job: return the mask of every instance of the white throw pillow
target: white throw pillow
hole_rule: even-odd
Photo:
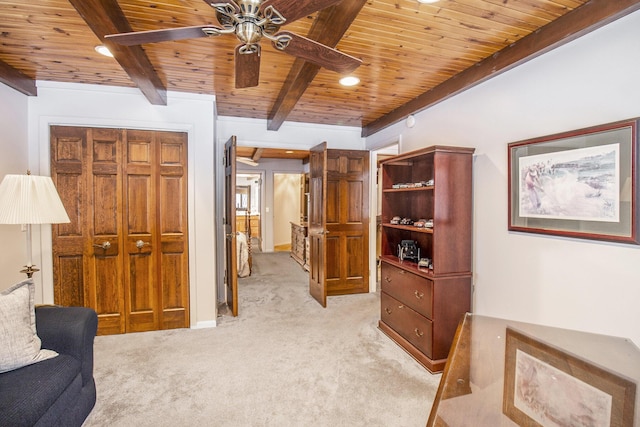
[[[41,349],[41,341],[37,334],[35,320],[35,287],[34,282],[30,279],[19,283],[0,293],[0,373],[10,371],[31,364],[57,356],[56,351]]]

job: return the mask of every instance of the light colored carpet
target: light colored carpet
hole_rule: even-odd
[[[441,375],[432,375],[377,329],[379,314],[379,294],[330,297],[326,310],[309,296],[306,272],[285,253],[255,254],[253,275],[239,281],[239,318],[221,317],[217,328],[194,330],[175,330],[95,337],[95,375],[98,396],[96,406],[84,426],[386,426],[425,426]]]

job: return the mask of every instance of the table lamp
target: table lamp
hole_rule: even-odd
[[[0,185],[0,224],[25,224],[27,236],[27,250],[28,260],[22,273],[26,273],[28,278],[31,278],[34,272],[39,271],[32,263],[32,247],[31,224],[40,224],[69,223],[70,221],[53,182],[51,177],[31,175],[28,170],[27,175],[15,175],[7,174]]]

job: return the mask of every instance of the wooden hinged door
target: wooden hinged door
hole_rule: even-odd
[[[97,311],[99,319],[98,333],[107,334],[184,327],[189,326],[186,184],[186,134],[181,133],[55,126],[51,128],[51,155],[52,175],[72,223],[53,226],[54,298],[57,304],[92,307]]]
[[[224,157],[225,169],[225,210],[224,217],[225,243],[225,271],[226,293],[226,303],[233,316],[238,316],[237,249],[237,234],[235,197],[236,191],[236,137],[232,136],[225,144],[225,153]]]
[[[368,151],[327,149],[324,143],[311,149],[310,154],[310,199],[311,203],[309,215],[310,263],[309,285],[310,293],[321,305],[326,306],[326,296],[368,292],[369,272],[369,231],[369,155]]]
[[[360,150],[346,150],[328,149],[326,156],[325,215],[325,278],[328,296],[361,293],[367,293],[369,288],[369,152]]]
[[[325,208],[326,204],[325,189],[326,175],[325,177],[326,163],[326,142],[314,147],[310,151],[310,169],[309,176],[310,198],[310,206],[308,214],[308,235],[310,251],[308,256],[310,265],[309,276],[309,293],[325,308],[326,304],[327,291],[325,279]]]

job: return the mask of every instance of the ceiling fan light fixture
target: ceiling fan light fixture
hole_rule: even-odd
[[[102,45],[96,45],[94,49],[97,53],[101,54],[101,55],[113,58],[113,54],[111,52],[106,46]]]
[[[340,79],[339,82],[342,86],[351,87],[349,86],[354,86],[360,83],[360,79],[358,77],[352,76],[347,76]]]

